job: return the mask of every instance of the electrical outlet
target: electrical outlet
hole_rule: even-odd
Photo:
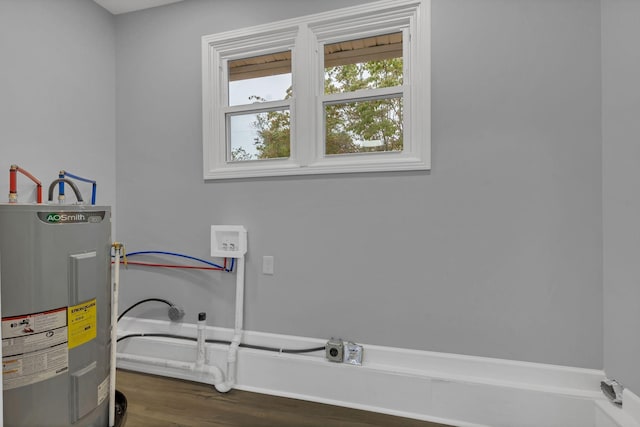
[[[325,347],[326,357],[329,361],[339,363],[345,363],[355,365],[362,365],[363,353],[363,346],[350,341],[347,342],[340,339],[331,338],[327,343]]]
[[[344,356],[344,344],[341,339],[337,339],[331,338],[326,345],[326,357],[329,361],[333,362],[342,363]]]
[[[247,230],[242,226],[211,225],[211,257],[219,257],[238,258],[245,255],[247,250]]]

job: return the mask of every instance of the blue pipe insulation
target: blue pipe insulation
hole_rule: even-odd
[[[197,261],[207,265],[212,266],[216,268],[224,269],[224,267],[214,263],[195,257],[188,255],[173,252],[159,251],[155,251],[149,250],[151,251],[139,251],[135,252],[127,253],[127,257],[138,255],[166,255],[185,258]],[[234,263],[234,259],[232,259],[230,268],[225,270],[229,272],[233,270]]]
[[[65,195],[64,190],[64,181],[60,181],[59,184],[59,194],[60,196],[64,196]],[[59,175],[59,179],[64,179],[65,177],[64,171],[60,171]]]
[[[96,182],[95,180],[91,180],[86,178],[83,178],[65,171],[64,170],[64,174],[68,177],[81,181],[88,183],[92,183],[95,184]]]
[[[92,191],[91,204],[95,206],[96,200],[96,181],[81,177],[73,174],[66,171],[60,171],[59,178],[63,178],[67,177],[75,179],[83,182],[92,184]],[[59,185],[59,194],[64,196],[64,183],[61,181]]]

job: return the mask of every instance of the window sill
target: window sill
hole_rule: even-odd
[[[275,166],[271,161],[257,161],[252,164],[243,163],[209,171],[204,175],[204,180],[215,180],[285,176],[333,174],[357,173],[429,170],[431,165],[422,159],[399,156],[393,159],[386,158],[376,161],[369,159],[365,162],[360,162],[348,159],[349,155],[334,159],[324,159],[319,162],[305,166],[289,163]]]

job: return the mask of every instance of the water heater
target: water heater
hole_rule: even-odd
[[[51,427],[56,426],[103,427],[109,425],[109,389],[111,282],[111,209],[105,206],[0,204],[0,283],[1,295],[4,423],[6,427]]]

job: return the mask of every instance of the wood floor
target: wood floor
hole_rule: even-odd
[[[119,370],[117,374],[117,389],[126,395],[128,406],[125,427],[211,427],[215,426],[268,427],[328,427],[332,426],[351,427],[378,426],[383,427],[448,427],[443,425],[410,419],[328,405],[235,390],[225,394],[219,393],[212,387],[204,384]]]

